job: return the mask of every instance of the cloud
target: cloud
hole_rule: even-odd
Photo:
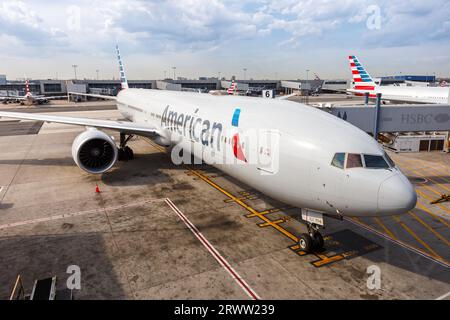
[[[47,69],[56,69],[56,62],[63,66],[78,63],[89,66],[94,71],[97,67],[105,69],[114,57],[113,45],[118,41],[124,54],[131,55],[137,60],[127,62],[128,68],[144,74],[142,66],[149,65],[147,70],[168,69],[163,64],[176,64],[181,70],[183,63],[205,74],[209,64],[213,74],[226,68],[241,71],[242,65],[274,74],[273,69],[279,68],[282,60],[286,63],[285,70],[292,77],[299,77],[295,68],[306,68],[302,63],[325,73],[350,52],[370,54],[372,58],[395,51],[400,60],[397,65],[410,64],[412,60],[411,52],[418,56],[431,52],[448,52],[450,36],[450,2],[446,0],[430,0],[426,1],[410,0],[339,0],[175,0],[109,0],[73,0],[69,2],[49,0],[0,0],[0,55],[3,61],[11,61],[15,58],[20,58],[24,61],[33,61],[36,68],[43,68],[38,61],[48,61]],[[375,12],[368,10],[372,5],[380,10],[379,28],[368,28],[367,24]],[[151,60],[160,63],[150,67]]]
[[[382,23],[380,29],[366,33],[363,39],[365,43],[373,47],[390,47],[420,45],[430,43],[437,43],[438,41],[450,39],[449,17],[450,15],[450,3],[446,0],[431,0],[424,2],[406,0],[402,1],[395,1],[384,2],[381,6]]]
[[[290,38],[281,44],[298,45],[303,39],[313,36],[329,35],[342,30],[346,31],[348,38],[359,42],[361,46],[368,45],[372,47],[395,46],[406,46],[422,44],[450,38],[450,3],[446,0],[430,0],[425,2],[409,0],[393,1],[377,1],[365,2],[358,0],[343,0],[339,1],[325,0],[318,1],[310,0],[299,1],[290,0],[264,1],[264,5],[261,9],[262,13],[271,15],[271,20],[268,24],[268,31],[283,30]],[[366,23],[372,15],[380,13],[380,28],[368,28]],[[373,7],[380,10],[372,12]]]
[[[0,36],[5,37],[14,38],[14,42],[34,47],[39,46],[60,44],[61,40],[63,40],[66,35],[56,28],[49,28],[45,26],[44,21],[35,11],[29,9],[27,5],[22,1],[14,0],[0,2]]]
[[[185,0],[152,1],[136,0],[114,0],[107,2],[96,0],[79,0],[73,6],[46,0],[37,4],[16,0],[0,0],[0,35],[14,37],[26,45],[35,47],[42,46],[52,46],[61,51],[99,51],[110,50],[111,43],[118,39],[137,52],[149,51],[156,53],[164,52],[210,50],[214,48],[228,49],[230,44],[241,40],[273,38],[281,45],[296,47],[307,39],[332,39],[335,34],[345,33],[344,41],[361,46],[406,46],[448,39],[450,35],[450,3],[446,0],[430,0],[426,2],[409,0],[390,1],[384,0],[364,2],[359,0],[254,0],[243,2],[236,0],[219,1]],[[381,15],[381,29],[367,30],[366,22],[370,15],[366,10],[373,5],[379,6]],[[74,20],[72,7],[79,8],[80,29],[71,29],[69,22]]]
[[[237,2],[221,2],[216,0],[208,1],[195,0],[183,1],[155,1],[151,2],[136,0],[129,1],[114,1],[111,7],[102,10],[107,22],[107,28],[136,44],[145,42],[147,47],[151,46],[155,51],[174,50],[206,49],[234,40],[253,36],[257,34],[258,28],[252,19],[252,15],[242,10]]]

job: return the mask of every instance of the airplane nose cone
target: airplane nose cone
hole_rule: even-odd
[[[415,208],[417,200],[417,196],[414,188],[406,177],[402,174],[398,174],[391,177],[381,183],[378,194],[378,207],[380,215],[393,215],[405,213]]]

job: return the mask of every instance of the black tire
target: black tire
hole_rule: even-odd
[[[299,245],[302,250],[306,252],[311,252],[313,245],[313,241],[310,235],[305,233],[303,234],[301,234],[299,240]]]
[[[134,153],[132,149],[130,147],[126,146],[125,149],[126,160],[133,160],[134,158]]]
[[[118,160],[121,161],[125,161],[125,153],[123,149],[119,149],[118,152]]]
[[[312,241],[313,239],[313,246],[315,250],[322,250],[324,247],[324,239],[320,232],[316,232],[313,236]]]

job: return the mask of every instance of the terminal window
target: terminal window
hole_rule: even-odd
[[[44,84],[44,92],[49,93],[53,92],[57,93],[62,92],[62,89],[61,84],[57,83],[53,84]]]

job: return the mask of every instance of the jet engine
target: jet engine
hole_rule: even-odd
[[[105,133],[96,129],[88,129],[76,137],[72,146],[72,155],[75,162],[80,168],[91,174],[99,174],[107,171],[116,163],[118,156],[118,149],[113,139]]]

